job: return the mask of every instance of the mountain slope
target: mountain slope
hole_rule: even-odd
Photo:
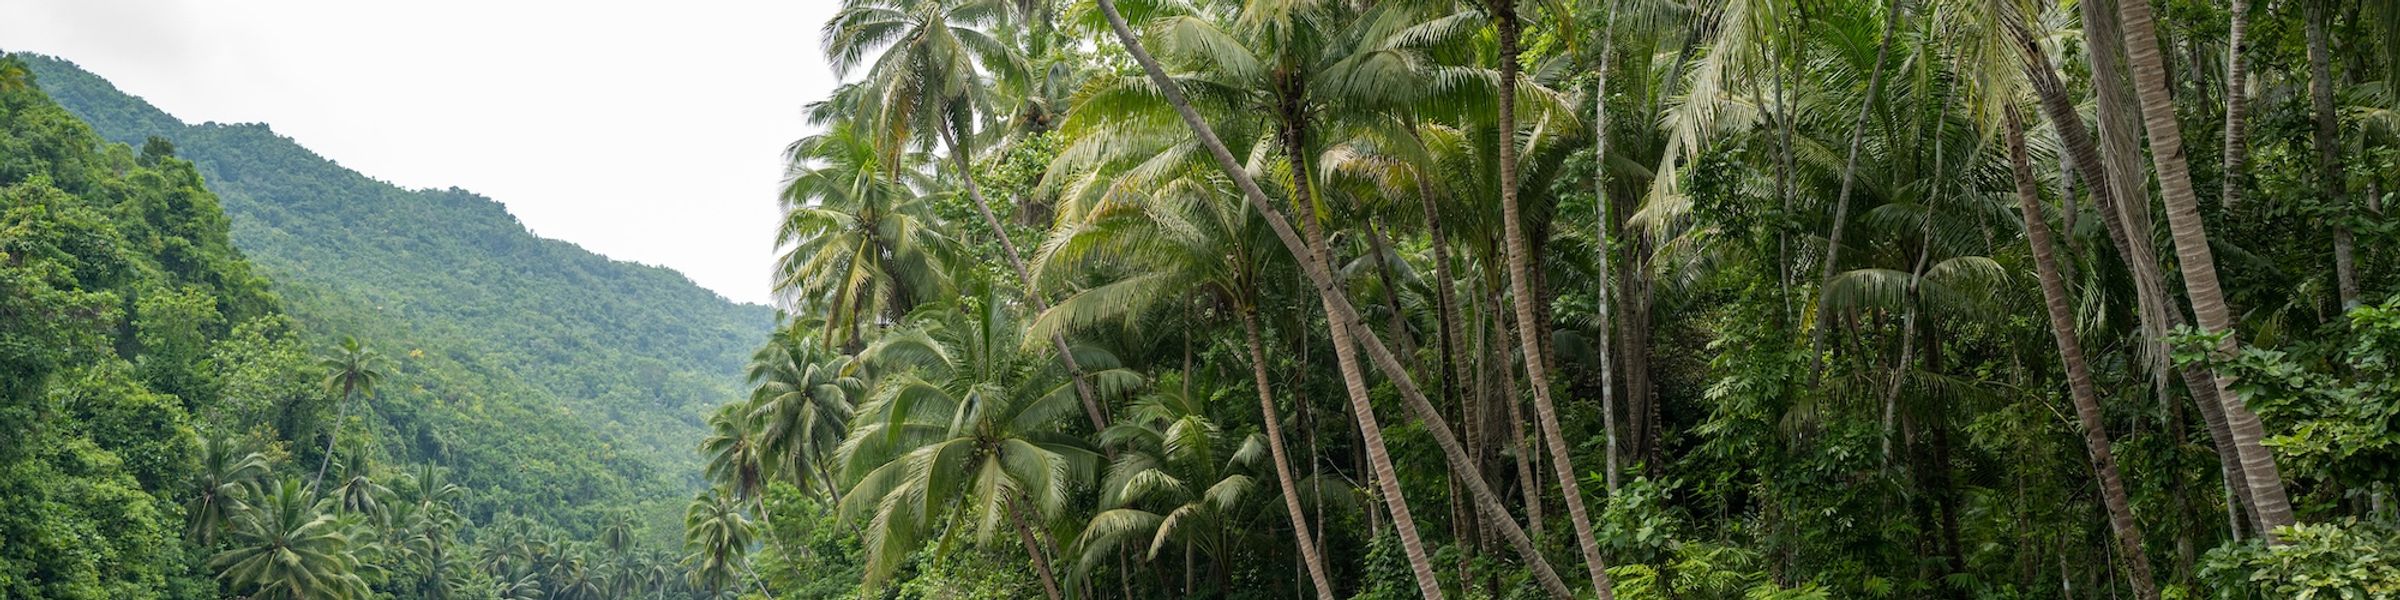
[[[689,442],[703,436],[702,409],[738,394],[740,370],[749,350],[772,326],[769,308],[730,302],[670,270],[610,260],[566,242],[533,236],[497,202],[462,190],[406,190],[345,168],[260,125],[187,124],[64,60],[25,56],[43,88],[107,139],[138,145],[153,136],[173,142],[176,154],[195,163],[231,218],[234,241],[275,284],[288,309],[313,335],[355,335],[403,361],[392,388],[377,402],[394,452],[449,463],[468,483],[507,489],[514,498],[490,498],[480,509],[524,512],[545,502],[604,507],[637,498],[653,512],[694,485],[697,461]],[[498,422],[496,430],[477,431],[472,417],[494,412],[494,404],[531,410],[537,423]],[[584,462],[596,462],[633,489],[630,499],[599,474],[575,472]]]

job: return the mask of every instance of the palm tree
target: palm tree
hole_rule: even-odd
[[[836,75],[845,77],[875,54],[874,65],[864,77],[874,105],[860,114],[890,153],[929,133],[942,144],[962,186],[1001,249],[1035,312],[1047,310],[1047,303],[1005,227],[982,193],[974,175],[971,124],[978,116],[992,114],[985,74],[1010,82],[1026,79],[1024,60],[1013,48],[984,30],[1006,19],[1010,3],[1000,0],[851,0],[825,25],[826,49]],[[1066,367],[1094,429],[1106,428],[1107,417],[1064,338],[1053,335],[1054,356]]]
[[[720,489],[713,488],[699,494],[687,505],[684,520],[687,555],[684,562],[691,584],[719,594],[734,586],[749,570],[746,557],[757,533],[742,512],[741,499]],[[761,593],[772,597],[761,580],[757,582]]]
[[[381,500],[392,495],[391,490],[373,479],[366,461],[361,458],[345,462],[345,468],[331,496],[338,511],[379,519],[385,516]]]
[[[445,471],[427,463],[413,473],[398,475],[390,493],[390,521],[398,540],[396,547],[398,554],[423,568],[423,579],[417,582],[417,590],[428,597],[453,597],[464,594],[466,572],[472,569],[457,564],[462,558],[455,550],[455,533],[465,522],[452,505],[465,495],[464,489],[447,481]]]
[[[1067,503],[1070,487],[1091,473],[1098,454],[1082,440],[1063,431],[1059,420],[1078,408],[1071,381],[1048,365],[1050,358],[1021,351],[1023,331],[995,291],[987,290],[962,307],[930,306],[912,317],[912,326],[885,336],[862,355],[875,374],[875,383],[839,453],[852,488],[839,507],[845,519],[865,519],[866,584],[871,586],[888,577],[941,519],[954,518],[984,544],[1005,526],[1016,531],[1050,598],[1060,597],[1057,580],[1028,516],[1045,519],[1059,515]],[[1102,393],[1116,393],[1139,384],[1138,375],[1112,368],[1086,374]],[[1114,361],[1094,352],[1090,359]]]
[[[1597,596],[1604,600],[1613,598],[1613,588],[1595,538],[1579,484],[1580,474],[1574,467],[1551,396],[1552,387],[1542,340],[1550,334],[1534,307],[1537,300],[1529,267],[1531,247],[1527,245],[1518,198],[1519,171],[1516,102],[1520,61],[1519,52],[1520,23],[1517,13],[1517,0],[1487,0],[1488,10],[1497,27],[1499,80],[1497,107],[1500,136],[1497,154],[1506,267],[1515,319],[1514,323],[1534,401],[1536,419],[1549,452],[1571,524]]]
[[[814,491],[837,503],[841,494],[829,470],[833,455],[850,425],[853,399],[863,397],[867,386],[853,357],[825,352],[810,342],[802,328],[795,325],[778,329],[774,342],[754,355],[749,375],[754,387],[749,402],[751,417],[763,425],[758,435],[773,476],[790,482],[805,491]]]
[[[2007,24],[2019,48],[2028,80],[2075,170],[2082,176],[2121,260],[2133,275],[2146,343],[2158,360],[2164,360],[2169,351],[2164,335],[2186,325],[2181,311],[2170,297],[2150,239],[2146,209],[2134,210],[2129,204],[2148,204],[2147,175],[2140,177],[2145,183],[2126,186],[2127,171],[2139,171],[2138,164],[2128,168],[2116,164],[2139,158],[2103,154],[2084,125],[2060,77],[2021,16],[2012,13]],[[2237,538],[2248,497],[2244,474],[2225,419],[2224,405],[2218,398],[2214,380],[2203,365],[2189,364],[2174,368],[2200,412],[2218,456],[2223,481],[2237,501],[2227,507]],[[2104,82],[2120,68],[2105,45],[2091,50],[2095,74]],[[2114,32],[2113,19],[2091,13],[2085,16],[2087,29],[2097,32]],[[2115,116],[2107,101],[2117,86],[2102,85],[2103,137],[2111,137],[2107,117]]]
[[[2223,336],[2216,350],[2229,355],[2238,351],[2240,343],[2223,297],[2206,228],[2199,211],[2158,44],[2152,12],[2147,2],[2120,1],[2117,8],[2125,31],[2123,42],[2156,169],[2178,261],[2196,321],[2203,330]],[[2232,378],[2220,369],[2216,378],[2217,396],[2222,404],[2233,444],[2241,460],[2251,505],[2262,528],[2262,536],[2273,544],[2280,538],[2274,529],[2295,523],[2273,453],[2261,444],[2266,434],[2256,416],[2232,390]],[[2084,11],[2098,10],[2086,3]]]
[[[1904,5],[1898,0],[1893,0],[1886,10],[1883,29],[1872,66],[1863,102],[1851,124],[1846,156],[1843,164],[1840,189],[1837,195],[1819,280],[1820,287],[1830,285],[1839,268],[1839,259],[1845,227],[1849,217],[1849,203],[1869,118],[1880,94],[1889,53]],[[1820,305],[1811,334],[1811,361],[1821,370],[1825,334],[1830,328],[1824,321],[1825,316]]]
[[[788,308],[810,307],[825,315],[823,342],[829,345],[862,343],[857,332],[863,321],[874,319],[896,320],[918,302],[948,295],[951,283],[943,276],[955,253],[954,243],[934,222],[925,198],[916,191],[924,186],[907,155],[888,156],[851,123],[836,122],[829,131],[797,141],[787,151],[792,167],[780,194],[784,212],[776,244],[790,249],[778,258],[775,288]]]
[[[12,57],[0,56],[0,93],[9,92],[31,87],[31,75],[24,67],[21,62]]]
[[[210,558],[209,565],[235,589],[254,591],[250,597],[289,600],[347,600],[368,598],[371,593],[365,581],[356,572],[360,566],[347,525],[331,515],[329,503],[320,500],[298,481],[286,480],[258,492],[260,500],[236,518],[229,549]]]
[[[760,424],[753,410],[742,403],[732,403],[719,407],[708,420],[713,432],[700,443],[700,452],[709,459],[704,469],[706,477],[733,498],[747,502],[763,497],[768,483],[767,470],[773,462],[759,433]]]
[[[2319,194],[2337,204],[2332,234],[2334,266],[2338,295],[2343,311],[2360,306],[2360,294],[2354,258],[2354,238],[2348,222],[2349,205],[2340,153],[2339,117],[2336,112],[2335,85],[2331,71],[2330,12],[2334,9],[2325,0],[2303,0],[2311,111],[2313,123],[2312,141],[2317,153]]]
[[[1235,551],[1227,539],[1239,514],[1238,509],[1256,487],[1256,480],[1250,473],[1266,449],[1262,435],[1230,436],[1212,414],[1211,401],[1218,391],[1214,385],[1180,386],[1181,374],[1173,381],[1163,379],[1157,389],[1127,409],[1120,421],[1102,434],[1103,443],[1116,450],[1115,458],[1100,484],[1100,510],[1086,525],[1074,544],[1082,549],[1078,569],[1086,571],[1130,543],[1142,543],[1145,559],[1154,561],[1169,542],[1180,542],[1184,555],[1184,594],[1195,594],[1193,554],[1207,554],[1221,589]],[[1305,522],[1295,528],[1305,532]]]
[[[248,509],[243,497],[253,482],[269,473],[270,465],[263,454],[249,450],[246,445],[233,438],[201,438],[196,471],[193,478],[196,491],[184,507],[190,519],[187,536],[204,547],[213,545],[218,534],[231,528],[237,516]]]
[[[1428,402],[1407,369],[1371,329],[1366,328],[1354,307],[1344,297],[1326,263],[1315,259],[1319,245],[1300,235],[1197,110],[1174,79],[1143,45],[1112,0],[1095,0],[1113,34],[1125,48],[1229,180],[1234,183],[1251,209],[1261,215],[1290,255],[1301,258],[1302,270],[1327,310],[1337,347],[1347,347],[1353,339],[1366,350],[1367,357],[1399,390],[1404,406],[1427,427],[1452,468],[1460,471],[1479,513],[1531,566],[1536,579],[1553,597],[1573,597],[1503,506],[1438,410]],[[1360,378],[1354,362],[1345,371],[1346,386],[1354,387]],[[1419,568],[1420,591],[1428,589],[1430,568]],[[1372,458],[1381,438],[1371,435],[1366,444]],[[1439,595],[1436,586],[1427,596]]]
[[[2023,128],[2015,107],[2006,107],[2006,139],[2019,202],[2052,334],[2066,370],[2076,413],[2114,534],[2119,542],[2129,572],[2128,578],[2137,598],[2151,600],[2159,597],[2136,519],[2127,496],[2126,487],[2108,437],[2092,374],[2086,363],[2067,292],[2053,249],[2052,234],[2038,197],[2038,189],[2025,147]]]
[[[2243,55],[2246,49],[2250,5],[2248,0],[2231,0],[2228,7],[2230,23],[2226,40],[2226,57],[2224,141],[2221,172],[2223,180],[2221,200],[2222,209],[2233,209],[2240,200],[2241,182],[2248,151],[2246,134],[2247,88],[2247,61]]]
[[[372,397],[376,387],[383,377],[383,357],[371,348],[364,348],[355,337],[345,336],[336,349],[335,354],[320,361],[320,367],[328,372],[322,384],[327,393],[338,393],[339,408],[317,474],[310,484],[310,489],[316,489],[322,481],[327,468],[332,461],[339,434],[346,424],[348,408],[354,397],[361,395]]]
[[[1029,327],[1029,336],[1120,320],[1130,326],[1144,315],[1190,304],[1231,305],[1243,324],[1264,431],[1286,512],[1305,566],[1321,600],[1332,598],[1332,583],[1304,513],[1288,453],[1257,322],[1265,231],[1241,206],[1228,200],[1189,146],[1130,120],[1113,127],[1092,127],[1053,167],[1054,178],[1071,178],[1071,203],[1037,256],[1036,278],[1047,283],[1063,271],[1122,273],[1126,276],[1081,289],[1037,317]],[[1100,107],[1075,110],[1070,127],[1085,128],[1085,120],[1110,118]],[[1093,94],[1086,102],[1106,103],[1101,94]]]

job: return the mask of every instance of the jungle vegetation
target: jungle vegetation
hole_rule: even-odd
[[[1655,2],[1646,0],[850,0],[818,31],[841,86],[807,106],[821,132],[791,144],[776,281],[783,323],[751,361],[752,395],[719,408],[702,448],[712,486],[691,535],[707,589],[770,598],[2366,598],[2400,594],[2393,506],[2400,318],[2392,222],[2400,5],[2383,0],[2139,1],[1944,0]]]

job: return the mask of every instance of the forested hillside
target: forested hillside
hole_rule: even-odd
[[[664,523],[668,500],[683,497],[700,465],[689,448],[702,431],[703,410],[737,394],[743,360],[772,323],[767,308],[732,303],[667,269],[609,260],[566,242],[533,236],[497,202],[462,190],[406,190],[342,167],[259,124],[186,124],[63,60],[29,54],[23,58],[49,94],[108,139],[133,144],[160,137],[194,165],[223,203],[234,241],[273,280],[290,313],[317,344],[349,334],[395,358],[411,377],[396,377],[383,405],[399,453],[451,465],[463,484],[493,488],[473,501],[478,519],[499,511],[536,511],[590,528],[600,513],[640,502],[650,520]]]
[[[695,584],[772,598],[1604,598],[1651,599],[2400,598],[2393,485],[2400,472],[2400,245],[2387,191],[2400,187],[2400,4],[2381,0],[1791,1],[844,0],[818,33],[841,85],[807,105],[823,131],[791,145],[779,285],[792,319],[758,355],[753,396],[719,411],[706,444],[715,489],[694,503],[687,541]]]
[[[659,463],[617,453],[633,436],[595,430],[539,389],[399,341],[359,343],[353,335],[417,341],[376,313],[317,320],[294,318],[291,305],[341,306],[306,287],[278,285],[247,260],[201,170],[158,137],[135,147],[108,142],[41,92],[42,80],[15,57],[0,56],[0,446],[0,599],[284,598],[288,599],[689,597],[689,587],[676,575],[672,511],[687,488]]]

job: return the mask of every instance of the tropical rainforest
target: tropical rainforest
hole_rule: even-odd
[[[583,294],[600,279],[494,279],[461,289],[407,276],[421,242],[373,239],[504,212],[463,192],[395,191],[343,208],[365,181],[253,126],[183,126],[39,56],[0,62],[0,370],[0,597],[1059,599],[2388,598],[2400,589],[2400,221],[2384,211],[2400,178],[2400,9],[2393,0],[1723,0],[843,0],[830,22],[801,25],[845,83],[804,105],[817,132],[788,146],[774,273],[778,315],[638,309],[580,321],[485,295]],[[543,243],[496,224],[434,247],[502,269]],[[731,346],[646,332],[691,330],[744,334]],[[705,301],[666,285],[627,301]],[[350,213],[409,202],[379,227]]]

